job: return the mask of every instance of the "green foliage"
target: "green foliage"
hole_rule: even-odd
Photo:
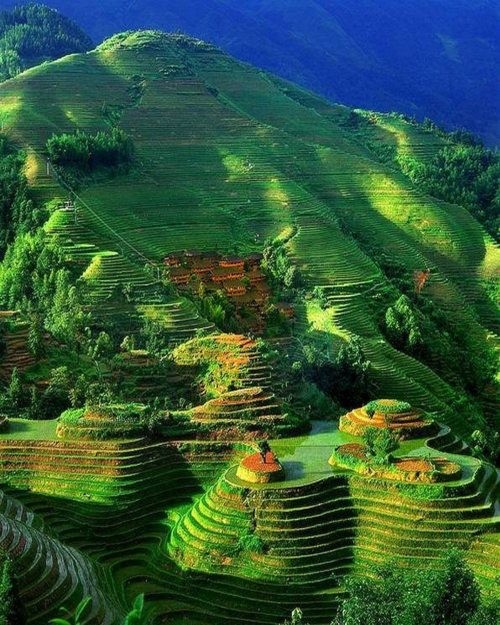
[[[161,357],[167,354],[168,348],[167,348],[169,341],[168,331],[166,329],[160,322],[145,316],[141,322],[140,332],[141,344],[151,355]]]
[[[64,252],[57,242],[47,238],[41,229],[32,234],[20,234],[8,249],[0,269],[0,305],[5,308],[14,309],[43,316],[45,328],[60,340],[69,343],[82,340],[83,329],[88,321],[88,315],[84,312],[80,302],[80,293],[64,263]]]
[[[416,353],[424,341],[422,329],[422,321],[419,314],[414,308],[406,295],[401,295],[397,300],[394,305],[388,308],[385,315],[385,332],[388,338],[394,346],[404,350]]]
[[[47,149],[50,161],[56,166],[73,168],[84,174],[88,174],[100,168],[113,168],[131,163],[133,156],[133,146],[131,140],[125,132],[118,128],[113,128],[109,131],[102,131],[92,134],[79,130],[72,134],[53,135],[47,142]]]
[[[276,290],[283,289],[283,294],[287,294],[301,286],[302,282],[302,278],[298,269],[291,261],[286,249],[286,244],[293,234],[284,239],[280,238],[267,242],[263,252],[263,256],[262,267],[268,275]]]
[[[0,81],[13,77],[28,67],[35,65],[45,60],[55,59],[74,52],[84,52],[91,47],[91,40],[74,23],[54,10],[42,5],[31,4],[23,7],[17,7],[9,11],[0,11]]]
[[[366,404],[365,409],[368,415],[371,416],[376,412],[383,414],[387,414],[402,413],[410,411],[412,407],[408,402],[393,400],[388,404],[379,400],[373,400]]]
[[[4,554],[0,552],[0,625],[13,625],[14,607],[14,593],[12,577],[12,569],[10,561]]]
[[[291,615],[291,619],[284,622],[283,625],[307,625],[307,624],[304,620],[303,612],[300,608],[296,608],[292,611]]]
[[[279,337],[285,336],[290,334],[290,322],[280,311],[275,305],[270,305],[266,311],[266,327],[265,334],[266,338]]]
[[[16,366],[16,368],[13,369],[8,387],[7,386],[6,396],[9,403],[10,401],[10,406],[15,409],[19,408],[22,406],[24,395],[22,383],[21,376]]]
[[[238,538],[237,549],[242,551],[246,551],[254,553],[260,554],[264,553],[265,549],[265,545],[261,538],[251,531],[249,531]]]
[[[136,597],[133,606],[132,610],[127,614],[125,618],[124,625],[145,625],[144,606],[144,595],[142,594]]]
[[[476,622],[477,615],[481,613],[479,588],[472,572],[458,552],[449,552],[446,558],[443,571],[423,571],[411,568],[401,569],[391,563],[380,568],[375,579],[351,577],[346,580],[347,597],[343,602],[332,625],[422,625],[471,625]]]
[[[488,460],[496,465],[500,458],[500,436],[499,432],[492,428],[485,425],[482,430],[476,430],[471,434],[470,442],[473,452],[481,458]]]
[[[215,293],[205,294],[200,298],[194,298],[194,302],[201,316],[212,322],[221,330],[228,332],[237,331],[238,328],[235,319],[235,308],[223,291],[215,291]]]
[[[325,394],[338,400],[341,405],[350,408],[358,406],[368,399],[370,384],[370,363],[363,353],[359,339],[353,337],[343,344],[331,359],[325,357],[324,350],[320,350],[310,345],[304,346],[304,353],[307,369],[306,374]]]
[[[110,336],[105,331],[101,331],[96,338],[89,341],[88,348],[88,354],[95,363],[99,376],[102,376],[102,372],[101,363],[110,360],[114,352],[114,347]]]
[[[365,430],[363,437],[366,448],[367,456],[371,458],[374,462],[381,464],[389,464],[391,460],[391,454],[398,449],[399,445],[398,438],[390,429],[370,427]]]
[[[418,501],[431,501],[443,498],[444,492],[443,486],[438,484],[411,484],[399,483],[395,486],[402,495]]]
[[[0,135],[0,260],[4,255],[8,245],[12,242],[17,234],[33,231],[42,221],[44,213],[36,208],[30,196],[23,170],[25,159],[25,154],[14,149],[5,138]]]
[[[45,350],[43,317],[39,314],[33,314],[30,323],[30,327],[28,337],[28,348],[31,354],[38,359],[42,357]]]
[[[44,406],[41,394],[37,387],[33,385],[30,389],[29,398],[29,402],[26,408],[21,414],[22,417],[30,420],[34,420],[41,419],[45,417]]]
[[[454,136],[461,142],[445,146],[430,164],[426,164],[408,156],[398,156],[398,161],[403,172],[422,190],[446,201],[466,207],[476,219],[482,223],[492,236],[498,240],[500,223],[500,162],[496,154],[480,145],[464,141],[463,136]]]

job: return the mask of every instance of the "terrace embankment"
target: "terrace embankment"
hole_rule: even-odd
[[[476,463],[467,474],[467,478],[449,485],[430,486],[414,484],[396,484],[390,480],[365,478],[340,474],[308,484],[288,487],[286,482],[266,487],[253,486],[237,478],[235,468],[229,470],[176,524],[169,539],[169,553],[181,566],[207,572],[243,576],[254,579],[284,580],[298,584],[328,584],[332,577],[341,575],[353,569],[367,573],[374,564],[394,560],[405,566],[411,563],[424,567],[437,567],[450,544],[465,550],[479,533],[495,532],[492,496],[498,478],[493,470]],[[481,563],[481,558],[471,554],[471,562],[484,587],[491,590],[495,574]]]

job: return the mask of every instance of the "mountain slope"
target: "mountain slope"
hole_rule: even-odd
[[[377,110],[395,110],[422,118],[426,116],[446,126],[464,126],[495,144],[500,136],[496,111],[498,98],[496,71],[499,55],[496,33],[498,25],[497,7],[492,0],[471,3],[446,0],[425,0],[411,4],[390,0],[362,0],[354,4],[348,0],[332,3],[325,0],[249,0],[244,3],[233,0],[217,0],[186,2],[182,0],[132,2],[109,0],[105,3],[93,1],[82,5],[64,0],[50,0],[46,3],[57,8],[77,21],[97,40],[123,29],[158,28],[170,31],[180,30],[213,42],[239,58],[278,74],[344,104]]]
[[[31,261],[17,244],[28,236],[20,230],[0,267],[0,294],[6,342],[0,374],[10,379],[0,435],[0,524],[3,548],[11,555],[29,625],[44,625],[63,605],[72,611],[85,593],[91,597],[91,611],[81,619],[87,625],[118,625],[137,594],[145,593],[147,623],[242,624],[277,625],[299,604],[311,625],[327,625],[335,613],[344,574],[367,574],[387,559],[419,570],[438,569],[449,543],[463,550],[486,594],[494,596],[498,538],[493,504],[499,478],[491,465],[471,456],[467,445],[455,436],[483,427],[488,406],[482,394],[499,320],[483,288],[498,269],[498,249],[466,209],[425,196],[390,162],[378,158],[385,148],[428,160],[452,140],[397,117],[350,111],[233,59],[213,46],[185,36],[149,31],[118,34],[90,53],[69,56],[29,70],[0,85],[0,111],[6,137],[26,154],[25,170],[35,207],[46,206],[46,219],[28,249],[38,281],[26,273]],[[433,438],[406,440],[398,452],[426,458],[436,454],[458,463],[461,474],[447,484],[400,483],[330,468],[331,449],[354,438],[338,430],[334,419],[340,400],[329,363],[344,345],[358,345],[366,361],[370,398],[385,396],[408,401],[450,427],[432,426]],[[198,282],[195,296],[174,280],[189,267],[202,271],[216,258],[212,278],[244,266],[243,281],[255,279],[272,294],[268,302],[291,301],[296,320],[257,341],[240,326],[226,334],[219,315],[205,319],[210,292]],[[80,140],[96,146],[112,137],[126,138],[133,159],[119,167],[79,168],[48,162],[47,138],[67,148]],[[285,468],[284,481],[260,486],[239,481],[236,464],[266,436]],[[426,350],[411,352],[383,330],[389,309],[395,315],[404,292],[421,307],[402,312],[423,322]],[[60,337],[53,321],[71,324],[64,300],[81,296],[86,318],[82,331]],[[301,397],[307,356],[323,373],[330,398],[317,391]],[[33,309],[39,302],[49,336],[41,354],[33,346]],[[263,252],[270,264],[274,253],[285,270],[282,284],[270,275],[272,264],[248,271],[252,252]],[[12,299],[8,273],[38,287],[19,300]],[[48,307],[42,307],[55,277],[73,288],[57,289]],[[351,375],[345,402],[362,404]],[[55,405],[49,415],[34,411],[47,396]],[[415,296],[414,271],[427,277],[419,297]],[[71,408],[57,419],[64,404],[64,388],[71,393]],[[22,394],[35,398],[25,411]],[[15,389],[15,366],[24,374]],[[434,342],[449,349],[444,354],[432,349]],[[391,424],[392,413],[374,421]],[[273,327],[266,316],[260,331]],[[365,115],[371,120],[368,128],[358,120]]]
[[[64,236],[82,263],[81,246],[92,255],[106,253],[101,263],[113,281],[105,284],[135,282],[141,290],[151,284],[151,275],[143,270],[144,264],[156,264],[170,252],[193,248],[243,254],[263,250],[265,241],[287,233],[285,249],[303,276],[307,293],[321,288],[325,302],[319,313],[313,300],[300,308],[300,334],[319,345],[359,336],[380,389],[432,410],[448,409],[461,392],[433,370],[448,372],[449,365],[415,359],[391,346],[380,331],[380,316],[398,292],[391,290],[379,251],[395,256],[410,281],[414,272],[429,268],[432,273],[426,296],[463,332],[464,338],[472,363],[485,358],[487,331],[496,331],[499,322],[480,286],[498,264],[495,246],[466,210],[427,197],[413,188],[404,176],[382,163],[352,134],[341,126],[347,112],[231,59],[214,47],[189,38],[148,32],[117,35],[90,54],[74,56],[34,69],[0,87],[1,107],[9,137],[29,150],[28,177],[38,198],[64,197],[67,192],[46,175],[45,142],[55,132],[106,129],[108,108],[118,111],[120,127],[133,139],[137,162],[130,173],[89,185],[78,192],[78,227],[58,213],[47,227]],[[427,133],[401,121],[400,134],[407,132],[414,147],[428,139]],[[469,432],[473,422],[451,410],[447,418],[459,432]]]

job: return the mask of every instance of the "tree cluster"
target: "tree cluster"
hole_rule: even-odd
[[[420,569],[416,567],[400,568],[392,563],[378,567],[375,571],[375,576],[369,578],[353,576],[347,578],[345,585],[346,594],[331,625],[497,625],[499,616],[498,602],[490,605],[481,603],[479,587],[473,573],[458,551],[448,551],[443,567],[440,571]],[[303,612],[298,608],[293,611],[291,620],[286,620],[283,625],[308,625]]]
[[[347,597],[342,604],[332,625],[420,625],[424,623],[428,625],[493,625],[497,623],[498,611],[493,607],[481,606],[479,586],[471,570],[458,552],[452,551],[447,554],[443,569],[439,571],[423,570],[415,567],[402,569],[391,565],[382,566],[374,579],[352,577],[346,583]]]
[[[403,172],[422,190],[440,199],[466,207],[471,213],[498,242],[500,234],[500,161],[495,153],[476,143],[468,142],[453,143],[443,148],[430,163],[424,163],[410,156],[399,156],[397,160]],[[464,137],[458,134],[459,141],[464,141]]]
[[[58,135],[53,135],[47,142],[47,151],[51,162],[56,166],[73,168],[85,174],[91,173],[101,168],[112,168],[131,163],[133,156],[133,146],[131,140],[125,132],[117,127],[107,131],[99,131],[93,134],[78,130],[74,133],[65,133]]]
[[[370,363],[363,353],[359,339],[352,338],[340,347],[331,357],[325,356],[324,351],[309,345],[304,345],[305,373],[306,377],[328,396],[335,399],[346,408],[352,408],[364,403],[369,398],[370,380]]]
[[[16,234],[31,231],[41,224],[43,220],[43,212],[35,207],[30,197],[23,170],[25,158],[23,153],[16,151],[6,138],[0,135],[0,260],[4,255],[7,247],[13,240]]]
[[[57,241],[48,238],[40,228],[33,234],[28,233],[19,235],[8,249],[0,269],[0,304],[4,309],[19,310],[29,314],[40,315],[43,319],[45,329],[63,342],[78,342],[79,336],[86,324],[87,318],[80,300],[81,294],[70,273],[65,267],[63,250]],[[33,336],[33,343],[37,342]]]
[[[74,23],[55,10],[39,4],[32,4],[0,12],[0,81],[13,77],[25,69],[38,64],[43,61],[56,59],[68,54],[87,51],[93,46],[89,37]]]

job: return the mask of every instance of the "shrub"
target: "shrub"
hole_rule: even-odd
[[[237,549],[243,551],[247,551],[259,554],[263,553],[265,548],[264,541],[254,533],[250,531],[241,536],[238,541],[237,545]]]
[[[398,438],[391,430],[383,428],[383,429],[371,427],[368,427],[364,433],[363,438],[366,448],[366,453],[368,457],[372,458],[375,462],[383,464],[389,464],[392,452],[398,449],[399,445]]]
[[[371,400],[365,407],[367,414],[371,417],[376,412],[386,415],[391,414],[395,414],[407,412],[412,409],[411,405],[407,402],[395,400],[390,400],[390,402],[381,400]]]

